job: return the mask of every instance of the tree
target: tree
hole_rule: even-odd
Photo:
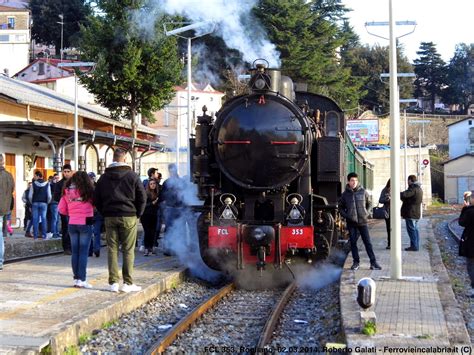
[[[149,11],[144,5],[144,0],[98,0],[97,5],[101,12],[99,16],[91,17],[88,26],[81,29],[82,38],[81,47],[85,60],[96,62],[97,66],[91,75],[81,77],[81,81],[96,97],[101,104],[109,109],[114,119],[125,118],[130,119],[133,139],[137,137],[136,115],[141,113],[144,120],[152,120],[152,112],[163,108],[175,95],[174,86],[180,83],[180,77],[182,66],[177,54],[176,38],[172,37],[165,37],[162,33],[160,22],[166,20],[163,16],[154,24],[156,32],[145,32],[151,28],[143,28],[139,26],[140,22],[132,19],[139,19],[141,11]],[[132,164],[135,169],[136,152],[132,148]]]
[[[63,47],[65,48],[78,44],[79,39],[78,37],[80,26],[86,24],[87,18],[91,12],[89,4],[83,0],[30,0],[29,5],[32,15],[33,20],[32,31],[32,37],[39,42],[48,45],[55,45],[56,51],[56,55],[60,55],[61,43],[61,24],[57,22],[63,22]],[[61,20],[60,15],[64,18]]]
[[[454,55],[447,67],[447,82],[448,88],[443,91],[443,99],[447,104],[459,104],[464,114],[474,101],[474,44],[467,45],[463,43],[456,46],[455,54]]]
[[[362,84],[358,78],[351,76],[350,69],[343,66],[340,59],[339,50],[349,39],[340,27],[346,10],[339,0],[260,0],[255,9],[255,14],[262,22],[268,33],[270,40],[274,43],[281,54],[281,67],[284,74],[288,75],[296,82],[307,82],[310,91],[332,96],[343,107],[352,106],[357,103],[361,93],[360,88]]]
[[[422,42],[419,51],[417,51],[419,58],[414,60],[414,70],[416,75],[416,79],[414,83],[415,87],[415,96],[420,97],[429,98],[431,102],[431,111],[434,112],[436,96],[441,96],[446,83],[446,72],[445,63],[442,59],[440,54],[437,51],[433,42]]]
[[[390,98],[388,81],[384,82],[380,77],[380,74],[389,72],[389,47],[376,45],[373,46],[365,45],[363,46],[356,46],[347,50],[343,58],[344,58],[346,65],[350,66],[352,71],[352,75],[359,77],[365,81],[363,87],[366,91],[366,95],[361,98],[360,104],[373,110],[380,114],[389,111],[390,102]],[[408,59],[403,52],[403,48],[399,46],[397,49],[397,62],[398,72],[413,72],[413,68]],[[412,80],[399,78],[399,90],[400,98],[411,98],[413,94],[413,89]]]

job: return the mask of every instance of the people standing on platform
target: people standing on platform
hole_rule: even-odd
[[[54,194],[54,199],[59,201],[62,195],[63,189],[65,184],[72,176],[72,169],[70,164],[67,163],[62,166],[62,179],[55,185]],[[62,245],[65,255],[71,255],[71,243],[70,238],[68,232],[68,217],[64,215],[60,214],[61,226],[61,231]]]
[[[420,238],[419,237],[418,223],[421,216],[421,208],[423,197],[423,192],[415,175],[410,175],[408,178],[408,189],[400,193],[400,197],[402,201],[401,213],[401,217],[405,219],[407,231],[410,239],[410,246],[404,249],[407,251],[419,251]]]
[[[24,206],[25,211],[24,224],[25,237],[27,237],[32,238],[33,236],[31,233],[31,229],[33,224],[32,221],[32,207],[31,203],[28,198],[29,194],[29,190],[31,189],[32,183],[33,182],[28,182],[28,186],[26,190],[23,192],[22,199]]]
[[[146,206],[143,214],[141,217],[141,221],[144,231],[144,256],[148,256],[153,252],[153,248],[155,244],[156,231],[157,217],[159,205],[158,206],[159,197],[159,193],[157,185],[157,181],[154,179],[150,179],[147,185],[146,190],[147,199],[146,202]]]
[[[365,189],[359,184],[358,175],[354,172],[350,172],[347,177],[348,183],[344,192],[343,192],[339,201],[339,209],[341,214],[346,220],[350,236],[350,242],[353,261],[352,270],[358,270],[360,266],[360,259],[357,244],[358,239],[360,234],[367,253],[369,257],[371,270],[382,270],[381,266],[377,263],[371,242],[368,227],[368,221],[370,205],[369,195]]]
[[[143,185],[145,189],[146,188],[148,183],[151,179],[153,179],[157,180],[158,176],[158,170],[159,169],[151,167],[153,168],[149,168],[147,172],[148,178],[143,181]]]
[[[390,223],[390,203],[391,195],[390,180],[389,178],[386,184],[386,185],[382,190],[379,199],[379,203],[383,204],[383,207],[386,213],[385,212],[386,217],[385,219],[387,234],[387,244],[386,249],[390,249],[391,242],[390,235],[391,230]]]
[[[52,196],[52,199],[49,205],[49,209],[51,217],[49,221],[51,222],[50,228],[50,232],[52,233],[53,238],[60,238],[59,231],[59,215],[58,206],[61,195],[61,191],[58,186],[59,182],[59,174],[55,173],[52,180],[50,184]]]
[[[97,183],[94,196],[95,205],[104,218],[106,231],[108,258],[109,283],[111,292],[119,292],[119,282],[120,278],[118,266],[118,255],[120,245],[123,256],[122,274],[124,283],[121,290],[125,292],[138,291],[142,288],[134,284],[132,275],[135,255],[134,251],[137,235],[137,222],[143,213],[146,202],[146,193],[142,182],[139,177],[125,162],[126,152],[118,147],[114,152],[112,163],[101,176]]]
[[[463,244],[462,251],[460,246],[460,255],[466,257],[467,270],[470,280],[471,288],[467,295],[470,297],[474,297],[474,203],[471,190],[464,193],[464,205],[459,218],[459,225],[464,227],[461,244]]]
[[[94,189],[89,177],[84,171],[77,171],[65,184],[64,189],[64,193],[60,200],[58,207],[61,214],[67,216],[69,220],[68,231],[70,238],[72,255],[71,260],[74,282],[74,287],[85,288],[93,288],[86,280],[87,274],[87,265],[93,220],[93,205],[92,205]]]
[[[160,201],[163,213],[165,225],[164,246],[164,254],[168,256],[171,255],[170,245],[172,244],[172,236],[176,231],[174,230],[176,225],[181,222],[179,218],[185,214],[185,206],[183,192],[185,189],[185,182],[178,174],[176,164],[169,164],[168,168],[169,174],[169,178],[164,182],[160,197]]]
[[[98,211],[97,208],[94,208],[94,224],[92,230],[93,236],[91,246],[89,252],[89,256],[95,255],[96,257],[100,257],[101,241],[101,233],[102,227],[104,220],[102,216]],[[94,172],[89,172],[88,175],[95,189],[96,185],[96,176]]]
[[[153,254],[157,254],[157,250],[159,241],[162,228],[163,222],[163,212],[161,204],[159,198],[158,205],[157,218],[156,229],[155,244],[153,250]],[[157,179],[156,181],[157,183],[158,194],[160,197],[163,187],[161,183],[162,178],[162,174],[161,173],[157,173]]]
[[[31,188],[29,192],[29,199],[32,205],[33,223],[33,234],[34,240],[40,239],[39,231],[40,219],[42,232],[41,236],[43,239],[47,239],[47,211],[48,205],[52,198],[51,191],[48,181],[43,181],[43,174],[39,171],[35,172],[36,179],[33,183]]]
[[[0,226],[3,230],[3,216],[7,214],[10,210],[12,196],[14,189],[15,184],[13,177],[5,168],[5,163],[3,155],[4,154],[0,154]],[[0,233],[0,270],[3,270],[4,254],[4,242],[3,235],[4,234]]]
[[[11,226],[11,217],[14,206],[14,196],[12,195],[10,208],[7,214],[3,216],[3,226],[2,231],[4,239],[5,238],[9,235],[12,236],[13,234],[13,230]]]

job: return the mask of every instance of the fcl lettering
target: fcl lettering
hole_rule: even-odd
[[[218,235],[227,236],[229,235],[229,231],[226,229],[222,229],[220,228],[216,231],[219,233],[217,233]]]

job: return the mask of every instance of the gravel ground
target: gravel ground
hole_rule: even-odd
[[[233,292],[225,299],[219,302],[217,306],[205,314],[186,332],[180,337],[166,350],[167,354],[192,354],[209,352],[244,353],[250,353],[256,344],[267,319],[283,290],[265,290],[251,291],[238,289]]]
[[[185,282],[174,289],[159,296],[153,300],[132,312],[121,317],[115,322],[105,329],[101,329],[94,331],[91,338],[85,343],[80,345],[80,351],[83,353],[96,354],[102,354],[106,353],[113,354],[143,354],[155,342],[164,335],[171,325],[176,323],[216,290],[195,282]]]
[[[301,289],[297,289],[282,315],[280,322],[274,334],[270,347],[278,352],[316,353],[321,352],[322,348],[328,343],[344,343],[344,338],[341,331],[341,320],[339,300],[339,282],[336,281],[318,290],[307,288]]]
[[[467,297],[467,294],[470,289],[470,281],[467,272],[465,258],[458,256],[458,244],[451,235],[448,229],[448,222],[455,218],[460,214],[443,216],[438,217],[438,222],[433,222],[436,240],[438,241],[442,259],[451,280],[452,287],[459,305],[462,311],[469,335],[472,343],[474,343],[474,298]],[[450,224],[459,236],[462,232],[463,228],[455,223]]]

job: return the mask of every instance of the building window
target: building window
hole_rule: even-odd
[[[472,125],[472,120],[469,120],[468,123],[470,125]]]
[[[8,29],[14,29],[15,27],[15,18],[13,17],[8,17]]]
[[[0,35],[0,42],[9,42],[9,35]]]

